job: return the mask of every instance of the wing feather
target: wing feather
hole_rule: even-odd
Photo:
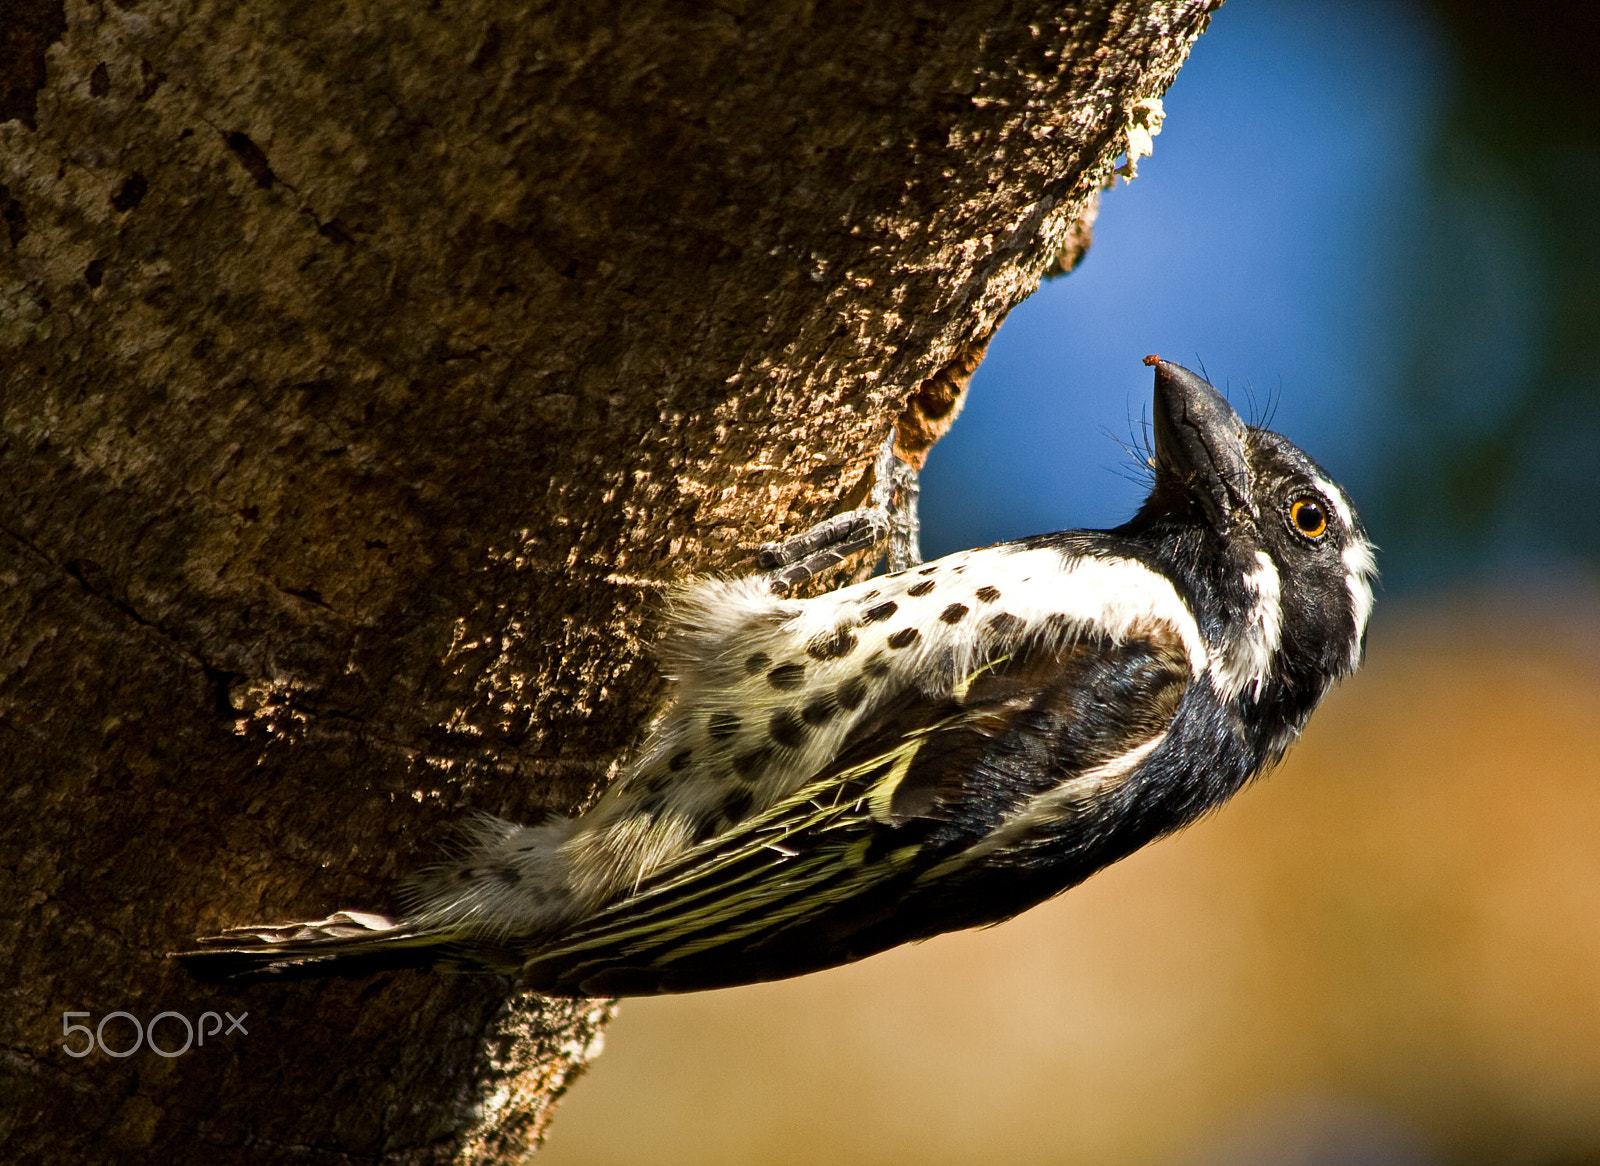
[[[1154,632],[1119,644],[1088,637],[1067,643],[1026,646],[971,673],[942,701],[910,688],[878,707],[851,749],[793,793],[772,803],[744,822],[697,846],[545,947],[521,968],[525,981],[542,990],[656,991],[707,986],[700,972],[730,982],[744,981],[763,950],[814,943],[818,966],[839,962],[839,945],[853,942],[867,917],[877,921],[936,871],[946,883],[953,872],[994,862],[1036,832],[1073,816],[1091,816],[1098,795],[1130,774],[1163,740],[1191,676],[1182,640]],[[1002,918],[1029,904],[1007,905]]]

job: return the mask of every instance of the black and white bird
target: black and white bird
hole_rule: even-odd
[[[190,957],[236,970],[322,970],[342,959],[362,968],[433,961],[515,974],[523,986],[550,994],[632,995],[693,990],[781,978],[845,963],[905,942],[1010,918],[1217,807],[1282,757],[1332,683],[1356,669],[1373,600],[1374,552],[1343,490],[1307,456],[1279,434],[1247,425],[1199,375],[1155,357],[1153,489],[1133,520],[1111,531],[1065,531],[960,553],[808,599],[787,596],[788,574],[702,581],[676,594],[661,656],[675,697],[633,762],[588,813],[528,827],[486,818],[474,825],[466,854],[411,885],[412,909],[398,918],[348,911],[311,923],[240,928],[208,940]]]

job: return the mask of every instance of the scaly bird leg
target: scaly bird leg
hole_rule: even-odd
[[[895,572],[920,564],[917,471],[896,456],[892,428],[875,465],[875,478],[867,506],[825,519],[789,541],[763,544],[757,551],[757,567],[770,573],[773,590],[780,594],[854,553],[887,541],[888,570]]]

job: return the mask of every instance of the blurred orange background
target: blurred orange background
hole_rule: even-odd
[[[548,1166],[743,1163],[1088,1163],[1097,1166],[1344,1166],[1446,1163],[1566,1166],[1600,1162],[1600,598],[1529,611],[1522,602],[1479,600],[1379,609],[1364,670],[1329,698],[1286,763],[1211,819],[1134,856],[1065,896],[999,928],[951,935],[802,980],[691,996],[624,1001],[602,1055],[563,1103],[541,1158]]]

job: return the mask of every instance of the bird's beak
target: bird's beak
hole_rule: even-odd
[[[1252,475],[1245,449],[1246,427],[1228,402],[1203,378],[1177,364],[1151,356],[1144,361],[1155,368],[1154,409],[1155,454],[1158,474],[1168,474],[1187,484],[1203,502],[1221,527],[1227,527],[1242,513],[1258,518],[1251,496]]]

